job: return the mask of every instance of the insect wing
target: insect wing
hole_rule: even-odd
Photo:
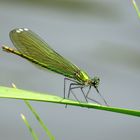
[[[36,34],[30,30],[25,28],[21,28],[19,29],[15,29],[11,31],[9,35],[12,42],[19,52],[39,62],[43,64],[46,68],[61,74],[71,78],[73,78],[75,73],[79,70],[79,68],[66,59],[60,55],[55,51],[51,48],[50,49],[49,45]]]

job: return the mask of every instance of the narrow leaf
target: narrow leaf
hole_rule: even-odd
[[[22,118],[25,124],[29,130],[34,140],[39,140],[36,134],[30,125],[26,118],[23,114],[21,114],[21,118]]]
[[[113,107],[109,106],[105,106],[96,104],[90,103],[79,102],[71,100],[61,98],[61,97],[48,94],[44,94],[28,91],[19,89],[4,87],[0,86],[0,98],[8,98],[17,99],[28,100],[37,101],[48,102],[62,104],[66,104],[70,105],[83,107],[87,108],[91,108],[96,109],[108,111],[119,113],[135,116],[140,117],[140,110],[134,110],[122,108]]]

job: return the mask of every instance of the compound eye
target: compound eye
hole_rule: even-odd
[[[95,77],[91,80],[93,81],[93,85],[97,88],[99,85],[100,80],[99,77]]]

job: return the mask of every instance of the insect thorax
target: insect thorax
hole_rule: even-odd
[[[91,81],[87,73],[83,71],[78,70],[80,71],[76,72],[75,77],[76,80],[82,84],[87,85],[89,85],[89,81]]]

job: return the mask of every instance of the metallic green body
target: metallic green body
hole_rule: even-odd
[[[20,29],[15,29],[10,32],[10,38],[12,42],[17,49],[17,51],[15,50],[13,50],[13,54],[14,53],[29,60],[30,61],[39,65],[42,67],[63,75],[70,78],[77,80],[77,82],[81,83],[82,84],[87,84],[90,79],[86,72],[80,70],[77,66],[73,64],[69,61],[63,57],[55,51],[43,40],[36,34],[30,30],[26,28],[22,28]]]
[[[2,48],[6,51],[17,55],[24,58],[37,65],[47,69],[55,72],[71,79],[73,79],[74,83],[71,83],[69,89],[68,98],[70,94],[70,90],[74,89],[75,87],[73,89],[72,85],[81,85],[78,87],[75,88],[81,88],[87,102],[87,98],[89,99],[91,98],[87,97],[92,85],[94,87],[104,101],[107,106],[107,103],[103,97],[101,95],[98,90],[98,88],[100,80],[99,78],[95,76],[93,79],[90,78],[87,73],[83,71],[75,65],[63,57],[55,51],[43,40],[36,34],[30,30],[26,28],[18,28],[13,30],[12,30],[9,35],[12,42],[17,49],[17,50],[4,46]],[[86,95],[84,93],[82,89],[84,87],[85,87],[88,86],[89,88],[89,90]],[[97,103],[100,103],[95,100],[91,100]]]

